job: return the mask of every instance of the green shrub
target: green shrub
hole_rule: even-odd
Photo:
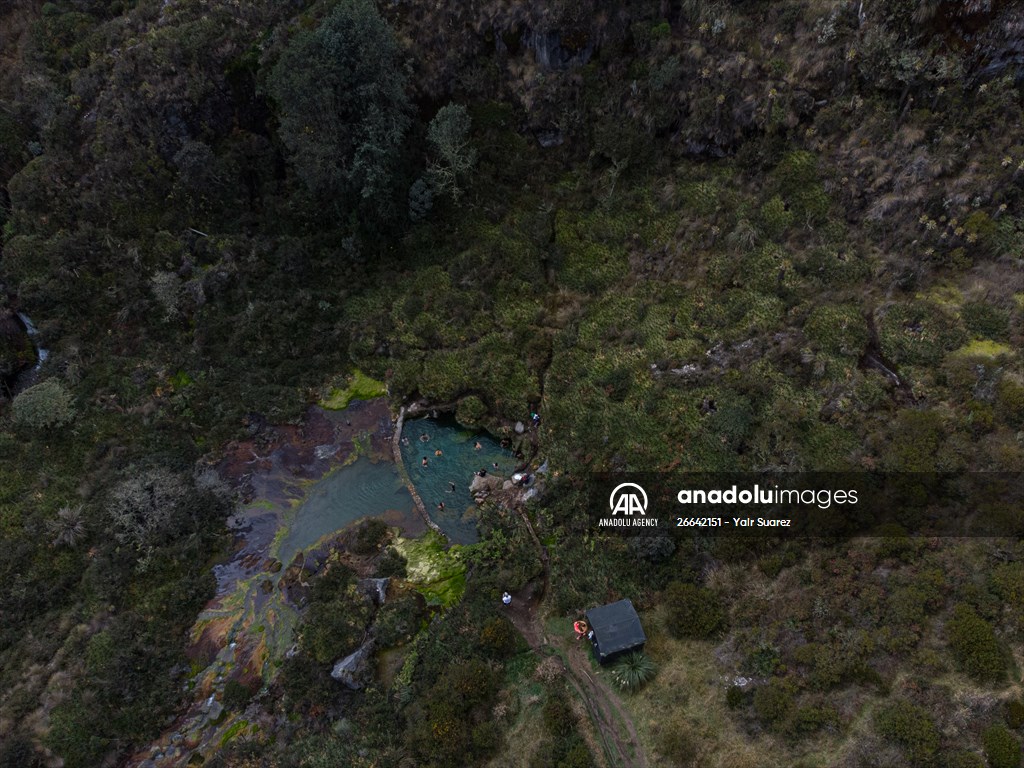
[[[575,722],[575,716],[564,691],[556,688],[547,698],[542,708],[542,719],[547,731],[557,736],[565,736],[573,730]]]
[[[654,677],[657,671],[657,667],[644,653],[635,652],[627,655],[618,661],[611,671],[611,677],[616,686],[621,690],[628,691],[635,691],[642,687]]]
[[[1004,375],[999,382],[996,395],[997,413],[1003,420],[1013,425],[1021,425],[1024,421],[1024,383],[1017,376]]]
[[[985,768],[985,761],[976,753],[965,750],[963,750],[950,754],[945,760],[942,768]]]
[[[671,766],[678,768],[690,768],[695,765],[700,752],[699,741],[690,730],[678,723],[672,723],[670,727],[666,727],[662,732],[657,741],[657,749],[663,759]]]
[[[31,740],[27,737],[19,735],[6,735],[4,743],[0,747],[0,768],[42,768],[45,764],[41,755],[36,752]]]
[[[407,575],[407,559],[393,547],[388,547],[381,556],[377,564],[376,577],[392,577],[405,578]]]
[[[890,305],[876,314],[881,352],[895,364],[938,365],[946,353],[962,346],[968,337],[957,317],[943,304],[925,300],[918,300],[913,302]]]
[[[827,218],[830,207],[830,200],[818,178],[817,168],[818,158],[809,152],[798,150],[787,153],[772,172],[774,185],[783,199],[788,203],[794,217],[799,223],[808,222],[820,223]]]
[[[978,681],[987,682],[997,682],[1006,678],[1006,657],[990,623],[980,616],[970,607],[961,603],[954,607],[952,617],[947,623],[946,629],[952,653],[965,672]]]
[[[876,712],[874,720],[877,732],[889,741],[902,746],[910,762],[915,765],[932,765],[937,754],[940,741],[940,734],[928,712],[908,701],[902,700],[884,706]]]
[[[356,649],[362,640],[372,614],[372,608],[367,600],[356,589],[354,575],[350,570],[338,564],[334,564],[314,580],[309,599],[309,604],[300,637],[300,650],[308,652],[318,664],[330,664],[342,658]]]
[[[1006,703],[1004,710],[1004,719],[1008,727],[1015,730],[1024,725],[1024,702],[1018,699],[1013,699]]]
[[[12,417],[15,424],[32,429],[44,429],[62,426],[71,422],[76,413],[71,392],[59,381],[51,379],[24,390],[15,397],[12,404]]]
[[[743,689],[737,685],[733,685],[728,688],[726,695],[726,700],[727,706],[731,709],[737,709],[744,704],[746,697]]]
[[[814,732],[823,728],[837,728],[839,724],[839,715],[835,708],[829,705],[818,705],[814,706],[803,706],[798,708],[795,713],[793,727],[797,733],[805,734]]]
[[[985,755],[990,768],[1019,768],[1021,755],[1020,743],[1014,735],[1002,724],[995,724],[986,729],[981,736]]]
[[[229,711],[241,711],[247,706],[253,694],[253,690],[247,685],[237,680],[232,679],[225,682],[223,697],[223,705]]]
[[[787,719],[793,712],[795,705],[792,687],[788,682],[773,678],[767,685],[758,687],[754,692],[753,701],[754,709],[762,723],[768,726],[777,726]]]
[[[968,331],[978,337],[999,340],[1006,339],[1009,323],[1010,313],[1005,310],[996,307],[984,301],[973,301],[964,303],[961,309],[961,316]]]
[[[793,214],[779,195],[775,195],[761,207],[761,221],[765,232],[769,238],[775,239],[782,235],[793,223]]]
[[[460,424],[471,427],[478,426],[486,416],[488,412],[484,403],[475,394],[461,399],[458,403],[456,413],[456,419]]]
[[[490,655],[500,659],[509,657],[517,651],[521,642],[521,636],[509,620],[503,617],[494,617],[485,623],[481,629],[479,641],[480,647]]]
[[[675,638],[709,639],[725,625],[725,615],[718,597],[712,590],[687,583],[676,582],[669,585],[665,592],[664,600],[667,628]]]
[[[418,593],[410,591],[399,591],[398,595],[388,599],[378,612],[374,620],[374,631],[379,648],[386,648],[398,646],[408,641],[420,630],[425,614],[425,601]]]
[[[388,535],[388,525],[378,518],[371,518],[360,524],[355,533],[352,548],[355,553],[361,555],[367,555],[375,553]]]
[[[808,318],[804,326],[804,332],[808,339],[819,348],[827,352],[854,358],[859,357],[868,342],[869,334],[866,320],[859,308],[853,305],[836,305],[828,304],[816,308]]]

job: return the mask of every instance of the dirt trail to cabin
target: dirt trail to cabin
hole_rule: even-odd
[[[593,674],[587,646],[573,639],[546,636],[540,618],[540,608],[547,591],[550,568],[547,550],[540,542],[527,516],[520,515],[527,526],[543,564],[543,577],[531,582],[513,596],[513,601],[508,611],[509,618],[533,650],[541,656],[560,656],[568,660],[566,679],[585,705],[590,719],[602,742],[607,763],[612,768],[648,768],[648,763],[643,751],[632,719],[615,692]]]

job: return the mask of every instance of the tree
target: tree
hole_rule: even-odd
[[[343,0],[314,30],[297,33],[268,77],[268,88],[278,110],[280,136],[287,148],[294,172],[320,202],[332,202],[341,209],[359,207],[365,211],[386,219],[394,210],[395,179],[400,150],[410,123],[410,107],[406,94],[407,75],[401,51],[391,31],[370,0]]]
[[[476,162],[477,152],[469,143],[469,133],[471,120],[464,105],[449,104],[439,110],[429,125],[427,138],[437,158],[430,164],[430,176],[436,189],[449,195],[453,201],[457,201],[462,193],[460,184]]]
[[[210,500],[197,493],[188,478],[160,467],[139,471],[134,468],[130,477],[119,484],[111,491],[107,506],[115,537],[119,542],[141,550],[170,540],[195,528],[200,508]]]

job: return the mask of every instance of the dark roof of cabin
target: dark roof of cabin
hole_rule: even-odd
[[[590,609],[586,614],[588,622],[595,635],[595,642],[599,649],[601,655],[607,655],[632,648],[644,643],[646,638],[637,613],[629,599]]]

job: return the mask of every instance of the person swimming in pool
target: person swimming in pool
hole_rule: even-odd
[[[419,440],[424,443],[430,441],[431,438],[429,434],[425,433],[421,435],[420,434]]]
[[[442,502],[438,502],[437,507],[438,511],[444,511],[446,505]]]
[[[422,467],[427,467],[428,465],[428,461],[427,457],[424,456],[422,459],[421,464]]]
[[[449,481],[449,493],[454,493],[456,490],[456,485],[453,481]]]
[[[476,451],[482,450],[483,447],[481,443],[482,442],[476,441],[474,445],[474,450],[478,450]]]
[[[443,451],[441,449],[437,449],[434,453],[435,457],[439,457],[443,455]]]

